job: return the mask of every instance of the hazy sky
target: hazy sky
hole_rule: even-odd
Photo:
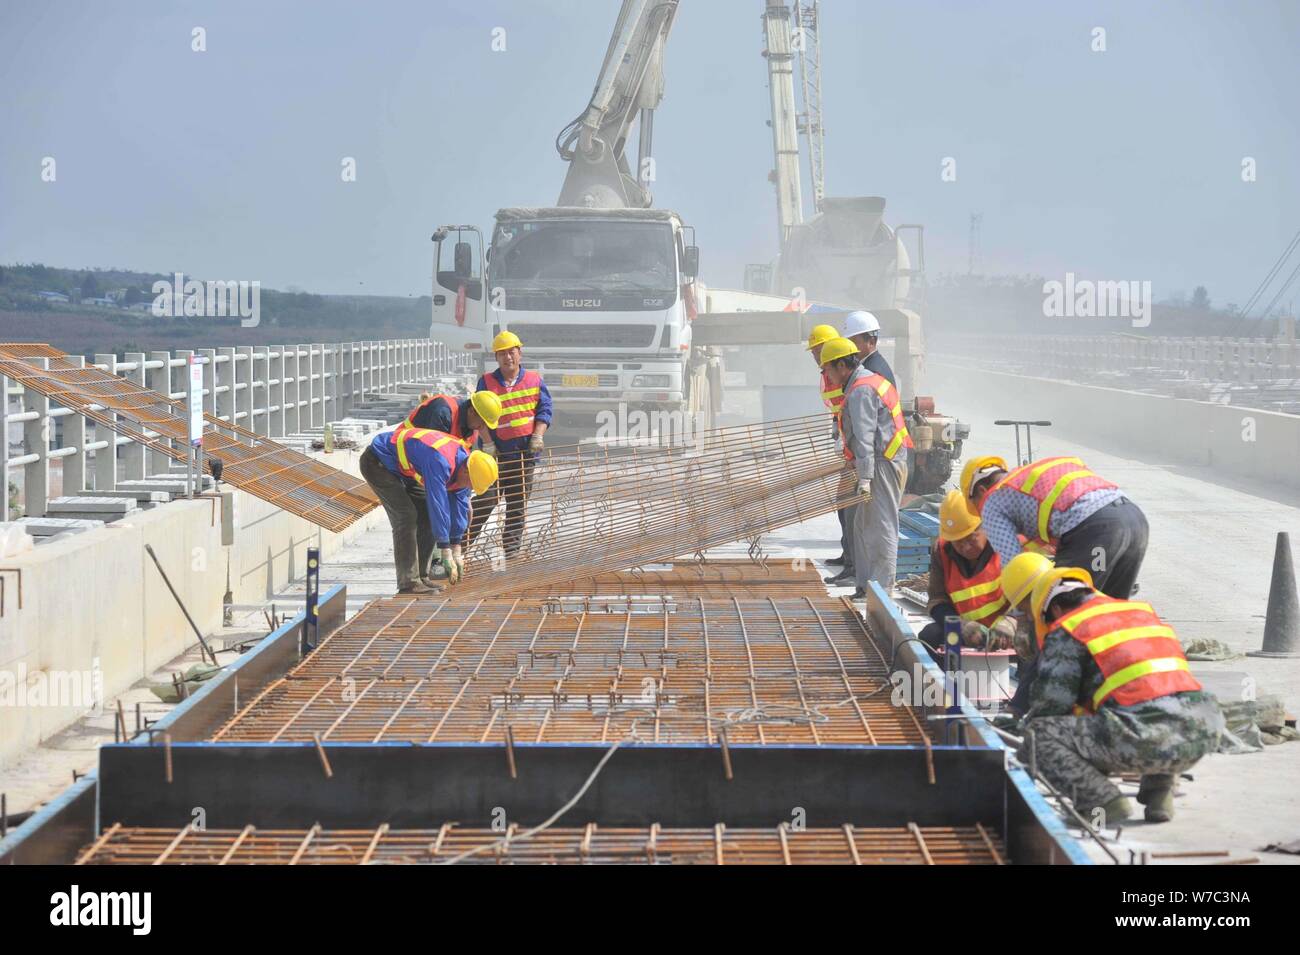
[[[131,267],[334,292],[427,294],[432,228],[444,222],[488,223],[499,205],[554,203],[566,172],[551,142],[587,102],[618,6],[616,0],[369,0],[365,2],[205,2],[0,0],[0,261]],[[1157,298],[1204,283],[1216,302],[1244,302],[1300,223],[1300,0],[1169,2],[822,0],[828,193],[887,196],[890,222],[924,223],[930,272],[966,271],[969,215],[982,212],[983,271],[1152,281]],[[720,286],[739,284],[744,263],[770,260],[777,249],[759,0],[683,0],[667,53],[667,95],[656,118],[657,205],[674,208],[697,227],[705,281]],[[340,181],[342,157],[356,158],[357,182]],[[207,52],[191,51],[192,28],[205,27]],[[940,181],[944,157],[956,159],[957,182]],[[41,181],[42,158],[55,158],[57,181]],[[1242,182],[1242,158],[1256,161],[1257,181]],[[491,50],[493,27],[505,28],[506,52]],[[1095,27],[1105,28],[1106,52],[1091,51]]]

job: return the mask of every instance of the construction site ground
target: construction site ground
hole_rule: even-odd
[[[1217,479],[1211,471],[1119,457],[1073,443],[1045,428],[1034,436],[1036,455],[1076,454],[1101,473],[1115,480],[1144,510],[1151,524],[1151,541],[1141,579],[1141,598],[1151,601],[1185,641],[1202,637],[1220,640],[1242,653],[1260,647],[1276,531],[1300,532],[1300,495],[1272,485],[1238,490]],[[1257,861],[1293,865],[1300,857],[1262,850],[1268,845],[1300,839],[1300,820],[1294,808],[1294,781],[1300,778],[1300,744],[1290,742],[1249,755],[1216,755],[1203,760],[1180,787],[1175,821],[1156,826],[1137,821],[1106,833],[1111,850],[1125,862],[1146,851],[1158,862]],[[99,716],[88,717],[0,772],[0,790],[7,793],[10,814],[33,809],[56,795],[73,777],[94,767],[98,744],[113,740],[116,700]],[[376,598],[391,595],[395,587],[389,530],[383,526],[365,534],[323,568],[322,585],[347,584],[349,615]],[[1253,678],[1259,694],[1281,694],[1290,714],[1300,710],[1300,660],[1243,657],[1219,663],[1195,663],[1193,669],[1221,694]],[[827,515],[764,536],[763,549],[769,561],[812,559],[821,566],[838,551],[838,521]],[[1011,459],[1015,450],[1012,432],[992,422],[1006,411],[955,402],[944,409],[971,423],[976,439],[966,453],[1000,453]],[[218,648],[257,638],[269,630],[265,609],[243,608],[236,612],[233,626],[211,636]],[[168,709],[142,684],[120,697],[128,728],[133,728],[137,701],[146,719],[156,719]],[[301,583],[280,592],[274,603],[279,614],[297,612],[304,596]],[[196,648],[155,675],[154,682],[166,682],[200,661]],[[749,545],[737,544],[711,551],[709,556],[744,557]],[[1110,860],[1090,839],[1081,842],[1099,863]],[[1171,859],[1158,857],[1169,853],[1227,853]],[[909,616],[919,630],[925,617],[912,611]],[[235,659],[233,652],[219,654],[223,662]]]

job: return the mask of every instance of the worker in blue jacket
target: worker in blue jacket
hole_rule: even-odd
[[[526,504],[536,460],[544,445],[544,436],[552,420],[552,399],[540,373],[522,367],[522,342],[513,332],[503,331],[492,341],[498,368],[479,379],[475,392],[491,392],[499,399],[501,408],[499,419],[483,438],[483,450],[499,461],[500,482],[493,494],[476,496],[468,540],[470,544],[474,542],[502,495],[507,500],[502,542],[505,557],[513,557],[520,549],[526,521]]]
[[[429,593],[440,588],[428,576],[432,550],[421,555],[419,544],[421,525],[427,520],[430,541],[435,542],[448,583],[455,584],[464,576],[464,562],[461,545],[469,521],[470,493],[483,494],[497,480],[497,461],[481,451],[470,451],[464,442],[446,433],[425,429],[401,427],[377,434],[359,460],[361,474],[379,498],[391,521],[399,593]]]

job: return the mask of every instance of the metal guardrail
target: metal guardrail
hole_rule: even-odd
[[[1030,369],[1039,376],[1083,380],[1092,376],[1144,370],[1174,378],[1242,384],[1270,380],[1300,378],[1300,343],[1257,338],[1177,337],[1145,337],[1129,335],[1084,336],[944,335],[933,338],[931,351],[946,357],[979,359],[993,363]]]
[[[1021,375],[1102,386],[1290,414],[1300,413],[1300,343],[1290,340],[1188,337],[1091,336],[937,335],[929,351],[933,362],[970,366]]]
[[[442,342],[412,339],[276,346],[250,346],[136,353],[95,355],[94,367],[126,377],[142,386],[177,399],[187,396],[188,357],[194,353],[203,367],[203,407],[207,413],[263,436],[278,438],[306,433],[342,418],[367,395],[391,392],[402,384],[453,374],[465,359]],[[0,521],[10,521],[10,472],[21,468],[23,476],[19,505],[23,515],[43,516],[49,499],[50,462],[62,461],[63,495],[115,489],[119,480],[137,480],[169,470],[169,457],[101,427],[69,409],[51,405],[48,398],[30,389],[18,393],[21,410],[9,414],[9,380],[0,376],[0,395],[3,399],[4,443],[0,450]],[[23,454],[8,457],[9,425],[23,425]]]

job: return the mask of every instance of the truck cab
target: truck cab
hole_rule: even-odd
[[[556,402],[557,418],[590,419],[604,409],[683,410],[709,386],[690,380],[707,356],[693,354],[691,322],[696,312],[698,255],[691,228],[668,210],[548,207],[500,209],[486,250],[476,229],[447,227],[437,242],[432,337],[484,354],[484,368],[491,368],[490,339],[508,328],[523,341],[526,365],[542,373]]]

